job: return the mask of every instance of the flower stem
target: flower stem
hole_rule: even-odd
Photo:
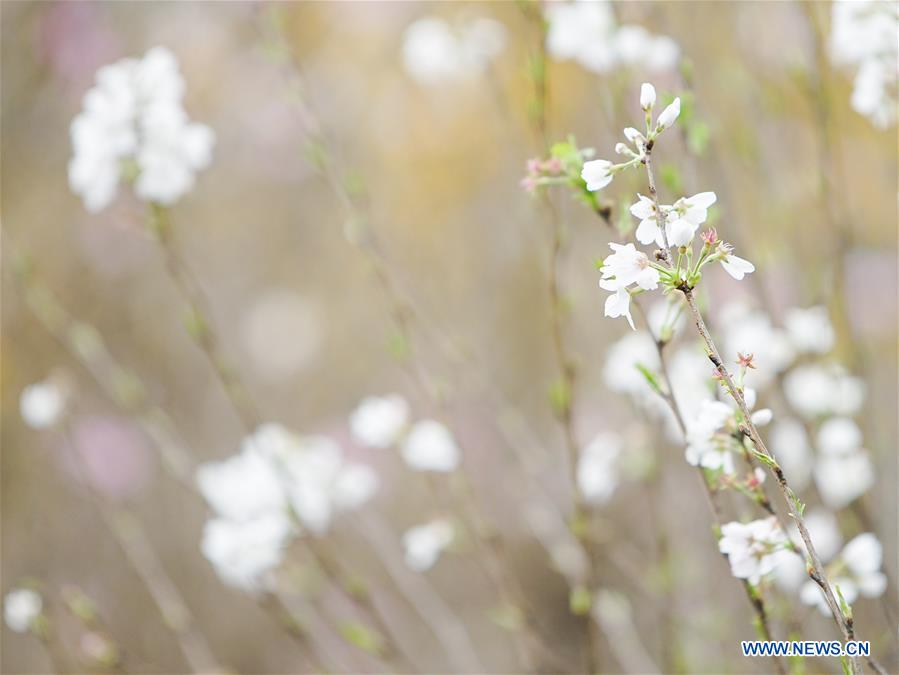
[[[783,472],[773,456],[767,448],[751,418],[751,414],[745,401],[742,390],[737,387],[723,361],[696,303],[692,290],[686,287],[681,289],[691,310],[696,328],[706,347],[708,356],[724,381],[729,394],[733,399],[744,416],[745,431],[759,452],[770,460],[769,466],[774,474],[791,516],[795,521],[808,556],[809,575],[820,587],[833,617],[844,639],[848,641],[853,639],[850,620],[844,617],[800,511],[796,505],[797,499]],[[859,672],[858,658],[850,657],[849,662],[852,673]]]

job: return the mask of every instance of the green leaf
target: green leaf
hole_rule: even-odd
[[[853,617],[851,606],[846,602],[839,585],[835,584],[834,587],[836,591],[839,601],[841,611],[846,619],[851,620]]]
[[[515,632],[521,630],[525,624],[524,614],[520,608],[511,604],[506,604],[492,608],[487,612],[489,619],[505,630],[511,632]]]
[[[569,607],[572,614],[579,616],[584,616],[588,614],[592,607],[592,595],[587,587],[581,585],[577,585],[571,589],[569,596]]]
[[[679,170],[677,166],[673,164],[664,164],[660,170],[660,177],[663,184],[671,193],[683,193],[683,181]]]
[[[664,396],[664,391],[656,373],[652,371],[645,365],[643,363],[637,362],[634,367],[641,373],[655,393]]]
[[[687,141],[690,152],[695,155],[700,156],[704,154],[709,144],[711,133],[707,124],[700,121],[696,121],[688,127]]]
[[[379,654],[383,648],[383,639],[378,633],[357,621],[343,622],[339,627],[339,632],[346,641],[362,650],[372,654]]]
[[[570,405],[571,397],[571,393],[567,383],[561,377],[551,384],[548,390],[548,396],[551,407],[556,414],[561,416],[567,414]]]

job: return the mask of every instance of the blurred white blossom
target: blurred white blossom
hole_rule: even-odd
[[[734,441],[726,427],[733,418],[734,411],[731,406],[723,402],[706,399],[701,404],[698,414],[687,423],[687,447],[685,453],[686,460],[691,465],[721,471],[727,474],[735,474],[732,452]]]
[[[460,460],[460,451],[450,431],[442,424],[434,420],[423,420],[416,423],[411,429],[402,444],[401,453],[404,460],[412,468],[417,470],[441,472],[452,472],[458,467]]]
[[[454,529],[452,523],[445,519],[438,519],[425,524],[411,528],[403,534],[403,544],[406,564],[412,569],[419,572],[428,570],[435,564],[444,550],[452,543],[454,536]]]
[[[875,482],[874,467],[866,451],[858,450],[847,455],[822,455],[816,460],[814,468],[815,483],[823,501],[828,507],[836,510],[844,507],[866,492]]]
[[[757,367],[748,371],[746,375],[746,383],[751,386],[763,387],[792,363],[795,357],[795,351],[785,331],[774,326],[768,314],[760,310],[753,310],[737,303],[733,303],[723,309],[718,319],[723,328],[724,340],[724,352],[730,354],[752,354],[754,363]]]
[[[70,188],[82,198],[87,209],[95,213],[108,206],[115,198],[120,180],[133,183],[135,193],[140,199],[169,206],[193,188],[196,172],[210,165],[214,134],[208,126],[190,122],[182,106],[184,84],[175,56],[165,47],[155,47],[147,52],[142,59],[127,58],[101,68],[96,75],[96,85],[84,95],[82,112],[77,115],[70,126],[73,151],[68,170]]]
[[[832,349],[835,341],[835,334],[826,307],[817,306],[805,309],[795,307],[787,311],[784,318],[784,324],[791,342],[796,350],[801,353],[811,353],[824,354]]]
[[[852,418],[842,417],[833,417],[822,423],[817,433],[817,447],[820,452],[829,455],[844,455],[861,448],[863,439],[861,430]]]
[[[489,18],[479,18],[459,21],[455,25],[439,17],[425,17],[412,22],[404,32],[402,50],[403,62],[407,73],[420,83],[427,85],[438,85],[450,81],[469,78],[484,72],[492,60],[502,52],[506,44],[507,32],[503,24]]]
[[[238,521],[225,518],[213,518],[205,523],[201,545],[202,553],[211,563],[222,581],[236,588],[249,591],[266,586],[266,575],[281,563],[284,549],[292,532],[292,525],[286,512],[271,512],[249,520]]]
[[[850,103],[857,112],[869,118],[874,125],[881,128],[888,127],[896,123],[897,93],[897,30],[899,26],[899,8],[896,3],[877,0],[835,0],[832,4],[830,47],[831,60],[838,65],[858,68],[854,81]]]
[[[622,66],[642,68],[655,72],[673,69],[677,63],[680,51],[678,46],[670,37],[653,35],[643,27],[635,25],[616,25],[611,3],[606,0],[577,0],[573,2],[546,2],[545,18],[548,24],[546,47],[551,56],[558,60],[574,60],[586,69],[596,73],[605,73]]]
[[[859,378],[849,375],[839,366],[826,366],[815,364],[806,364],[795,368],[786,375],[784,382],[784,391],[790,404],[797,412],[809,418],[832,414],[853,415],[860,410],[865,398],[865,385]]]
[[[846,603],[851,605],[859,596],[871,598],[880,596],[884,593],[887,583],[886,577],[880,569],[882,561],[882,547],[876,536],[871,533],[863,533],[852,539],[844,548],[837,559],[828,566],[831,571],[830,578],[832,587],[838,587]],[[800,596],[803,603],[817,606],[822,614],[829,615],[830,611],[825,601],[820,587],[810,579],[801,587]]]
[[[577,485],[587,502],[594,504],[601,504],[608,501],[616,489],[619,479],[617,461],[622,449],[622,439],[618,434],[610,432],[598,434],[580,453],[577,469]]]
[[[350,416],[350,430],[355,440],[363,445],[379,448],[387,448],[397,443],[407,426],[409,418],[409,405],[403,397],[394,394],[380,397],[368,397],[362,400]]]
[[[244,440],[240,453],[222,461],[206,463],[199,467],[196,477],[198,489],[218,516],[208,522],[203,537],[202,550],[225,581],[242,588],[249,588],[260,582],[268,571],[280,562],[282,550],[291,536],[308,532],[318,536],[324,534],[338,513],[359,508],[373,497],[379,486],[379,479],[373,468],[345,460],[338,444],[325,436],[299,436],[276,424],[264,424]]]
[[[52,378],[28,386],[23,389],[19,399],[20,413],[25,423],[30,427],[36,429],[43,429],[51,427],[57,423],[65,410],[66,400],[65,392],[60,384]]]
[[[10,630],[20,633],[28,632],[31,628],[33,623],[41,614],[43,605],[41,596],[35,590],[24,588],[18,588],[9,592],[4,598],[4,619]]]

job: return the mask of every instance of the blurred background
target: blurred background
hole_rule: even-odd
[[[790,413],[789,372],[810,363],[839,366],[862,383],[865,401],[850,411],[863,435],[865,485],[845,498],[826,499],[810,457],[798,461],[798,492],[811,509],[833,511],[843,542],[870,531],[882,542],[886,592],[854,602],[856,628],[889,672],[897,672],[897,377],[897,140],[895,123],[875,123],[852,107],[856,67],[837,64],[828,49],[834,15],[830,3],[627,2],[608,6],[616,23],[670,38],[652,63],[621,57],[612,65],[591,65],[551,43],[553,10],[534,3],[177,3],[7,2],[2,4],[2,591],[28,584],[40,591],[49,627],[42,638],[2,628],[2,672],[309,672],[309,643],[335,672],[522,672],[521,634],[535,632],[550,649],[539,658],[541,672],[583,672],[583,640],[576,591],[584,564],[565,523],[572,509],[566,427],[582,449],[600,433],[614,433],[622,448],[609,472],[613,493],[589,510],[599,581],[600,672],[771,672],[770,662],[738,656],[739,639],[754,639],[752,608],[715,546],[705,494],[675,437],[632,379],[634,357],[620,342],[632,334],[624,321],[604,319],[595,265],[631,218],[626,210],[646,180],[633,171],[606,188],[611,225],[559,188],[534,197],[520,187],[527,159],[548,156],[547,144],[570,136],[608,159],[624,127],[640,122],[639,83],[652,81],[661,96],[682,96],[685,113],[656,151],[663,202],[709,189],[719,196],[709,221],[758,271],[741,283],[716,270],[703,277],[704,305],[728,359],[739,348],[757,352],[759,398],[777,420],[800,419],[811,442],[829,412]],[[279,568],[278,599],[225,585],[199,547],[210,508],[190,485],[194,465],[237,454],[248,429],[232,402],[249,399],[262,420],[338,440],[345,456],[377,470],[381,487],[363,509],[336,519],[321,544],[367,591],[361,604],[326,578],[309,579],[309,556],[291,546]],[[147,223],[146,207],[126,189],[101,213],[89,214],[68,185],[69,127],[99,67],[162,44],[176,54],[186,83],[185,110],[216,133],[213,160],[171,212],[173,246],[207,301],[209,327],[199,328]],[[347,419],[363,398],[394,393],[408,400],[412,419],[437,418],[450,429],[462,454],[461,468],[445,481],[405,468],[394,449],[364,447],[351,433]],[[418,574],[403,564],[402,532],[462,503],[486,523],[482,542],[461,535],[431,569]],[[774,634],[833,639],[833,621],[771,581],[765,595]],[[835,336],[825,350],[765,361],[773,339],[787,339],[790,309],[825,306]],[[19,412],[23,389],[48,380],[63,395],[67,421],[34,429]],[[328,629],[333,617],[360,612],[378,613],[404,659],[378,654],[364,634]],[[417,611],[466,629],[474,656],[466,663],[429,631]],[[501,583],[518,588],[528,630],[483,566],[484,547],[502,552]],[[701,379],[710,369],[687,323],[673,345]],[[761,518],[749,499],[726,498],[727,520]],[[807,672],[840,672],[838,660],[808,660]],[[574,377],[561,380],[557,328]],[[283,611],[299,616],[310,632],[291,630]],[[209,331],[225,367],[207,359]]]

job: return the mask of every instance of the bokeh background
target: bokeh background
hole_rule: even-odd
[[[536,611],[541,632],[576,672],[579,618],[570,615],[567,585],[536,533],[552,525],[534,492],[535,479],[560,516],[570,503],[563,435],[547,393],[559,378],[549,288],[553,235],[546,209],[518,186],[528,157],[546,155],[535,127],[533,65],[543,38],[532,6],[506,3],[3,2],[2,7],[2,583],[4,592],[28,577],[40,584],[73,672],[87,670],[82,624],[63,608],[63,594],[77,586],[92,599],[129,672],[175,673],[190,669],[170,630],[101,513],[108,502],[133,514],[219,663],[237,672],[298,672],[307,667],[295,643],[249,595],[223,585],[198,548],[208,508],[196,494],[170,477],[139,414],[158,405],[196,462],[235,454],[245,432],[213,370],[185,328],[185,306],[147,229],[141,204],[125,193],[102,214],[88,214],[68,186],[69,126],[99,66],[164,44],[177,55],[187,83],[186,110],[217,133],[214,161],[173,211],[176,245],[207,296],[223,350],[265,418],[305,433],[333,434],[349,455],[378,469],[383,485],[371,506],[380,528],[355,515],[336,523],[328,544],[364,578],[421,670],[436,672],[453,668],[402,599],[360,528],[401,557],[397,536],[434,508],[426,480],[402,470],[388,452],[356,447],[347,432],[347,415],[364,396],[398,391],[410,400],[415,416],[444,415],[463,448],[474,499],[494,523],[514,565],[504,573],[519,580]],[[777,324],[788,307],[828,306],[838,336],[833,357],[866,382],[867,400],[858,418],[878,480],[861,499],[868,523],[849,507],[839,513],[845,537],[871,530],[882,540],[889,586],[883,600],[859,600],[855,620],[891,673],[897,670],[896,611],[897,136],[895,128],[879,129],[849,107],[853,74],[831,66],[822,51],[830,20],[830,3],[625,2],[615,6],[618,19],[671,37],[681,46],[681,66],[659,74],[628,67],[597,75],[568,60],[547,62],[547,138],[575,137],[608,158],[624,127],[638,120],[639,83],[650,78],[660,92],[689,96],[707,142],[695,153],[675,134],[658,148],[664,195],[717,192],[716,226],[759,271],[742,284],[716,272],[706,278],[710,314],[734,298],[767,309]],[[578,365],[573,426],[581,445],[601,431],[617,431],[627,442],[615,496],[595,512],[602,586],[622,598],[616,631],[603,640],[605,672],[643,672],[642,653],[665,672],[767,672],[770,664],[738,658],[738,640],[753,637],[751,608],[714,547],[705,497],[680,448],[663,434],[660,422],[606,385],[607,351],[628,329],[624,321],[604,319],[594,264],[621,235],[561,191],[551,194],[566,234],[557,276],[565,299],[564,338]],[[403,31],[424,16],[495,19],[505,28],[503,49],[478,73],[423,82],[403,67]],[[469,628],[486,671],[509,672],[518,669],[508,632],[495,620],[490,585],[464,542],[426,577]],[[18,413],[22,388],[52,375],[69,390],[73,422],[68,432],[29,430]],[[47,672],[53,665],[38,641],[3,627],[1,668],[8,673]],[[775,626],[829,640],[833,624],[814,609],[793,601],[773,607]],[[316,169],[317,143],[303,117],[306,104],[315,111],[353,212]],[[409,345],[397,333],[395,304],[383,292],[384,269],[395,292],[417,309]],[[385,669],[365,652],[323,636],[350,672]],[[100,344],[137,379],[101,365],[100,379],[119,387],[112,397],[84,365]],[[615,222],[644,179],[634,171],[608,188]],[[78,486],[73,447],[103,496],[99,503]],[[354,243],[361,213],[379,241],[376,256]],[[35,303],[64,325],[62,342],[34,312]],[[283,55],[286,44],[302,71],[300,90]],[[808,671],[839,672],[836,661],[809,661]]]

